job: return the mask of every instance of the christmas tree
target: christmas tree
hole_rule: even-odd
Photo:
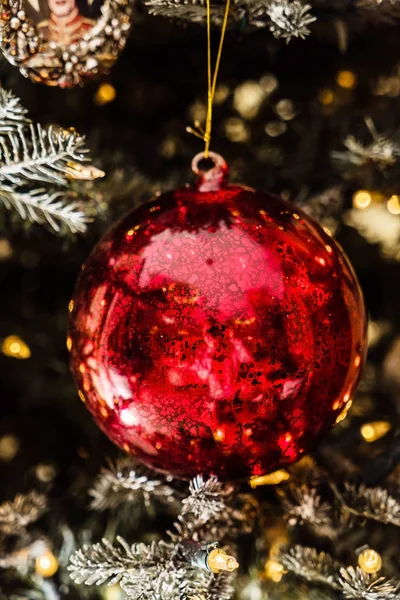
[[[400,162],[400,142],[397,116],[400,112],[399,7],[397,0],[314,0],[309,5],[295,0],[233,0],[228,8],[224,2],[154,0],[77,4],[4,1],[0,23],[1,68],[0,113],[0,272],[1,276],[0,377],[2,394],[0,432],[0,600],[128,599],[179,600],[261,600],[355,598],[400,600],[399,528],[400,524],[399,410],[400,374],[399,310],[400,204],[397,176]],[[202,472],[187,482],[149,468],[111,443],[95,424],[82,402],[69,370],[68,306],[83,263],[108,227],[129,210],[143,205],[157,193],[183,187],[193,179],[190,160],[210,142],[207,30],[211,35],[212,76],[219,49],[223,50],[212,101],[211,149],[224,157],[230,168],[230,180],[284,197],[294,209],[313,218],[346,252],[363,289],[368,318],[368,353],[356,394],[338,408],[337,425],[298,462],[233,483]],[[56,15],[68,5],[72,19]]]

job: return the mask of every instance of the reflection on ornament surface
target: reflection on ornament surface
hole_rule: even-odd
[[[152,203],[128,214],[99,242],[78,282],[70,317],[69,344],[72,370],[82,397],[100,427],[114,442],[150,466],[184,478],[212,472],[227,480],[262,475],[300,458],[324,432],[330,428],[351,400],[362,368],[365,346],[365,310],[357,281],[341,250],[316,223],[281,199],[242,187],[222,185],[213,192],[190,187],[156,197]]]

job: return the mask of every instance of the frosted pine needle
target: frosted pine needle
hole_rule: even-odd
[[[22,106],[18,98],[0,88],[0,200],[7,209],[14,208],[22,219],[38,223],[46,222],[56,231],[60,231],[62,224],[74,233],[84,231],[89,220],[82,204],[77,204],[76,197],[70,189],[70,179],[93,179],[104,176],[104,172],[86,164],[88,151],[83,137],[74,130],[53,129],[53,127],[45,128],[38,124],[33,124],[26,116],[26,111]]]
[[[393,525],[400,527],[400,503],[383,488],[369,488],[364,485],[356,486],[349,484],[345,484],[343,493],[340,493],[334,485],[333,489],[342,507],[342,511],[351,513],[355,516]]]
[[[0,505],[0,533],[6,535],[22,533],[28,525],[38,520],[44,513],[47,509],[47,501],[45,496],[35,491],[32,491],[24,495],[18,494],[13,501],[7,502]]]
[[[192,480],[189,485],[189,489],[190,495],[182,501],[183,507],[182,514],[191,513],[197,518],[200,518],[206,521],[227,509],[225,499],[231,494],[233,490],[232,486],[224,486],[216,477],[212,477],[205,479],[199,475]]]
[[[331,506],[327,503],[322,501],[321,497],[315,488],[309,488],[306,484],[299,487],[295,485],[290,485],[285,489],[277,490],[278,495],[284,507],[288,520],[291,525],[308,523],[313,526],[319,527],[330,523],[331,519]]]
[[[266,11],[271,21],[269,28],[275,38],[282,38],[288,43],[294,38],[299,38],[304,39],[310,32],[309,25],[317,19],[309,13],[311,7],[308,3],[303,5],[300,1],[296,0],[291,1],[287,0],[272,1],[267,7]]]
[[[93,499],[91,503],[91,507],[96,510],[105,510],[111,508],[115,508],[123,503],[140,501],[142,498],[147,506],[153,498],[157,498],[164,503],[172,502],[176,493],[169,484],[170,478],[166,478],[149,470],[142,465],[134,464],[130,458],[123,458],[113,463],[110,462],[108,468],[103,468],[97,478],[92,489],[89,492]]]
[[[341,591],[345,598],[353,599],[380,600],[399,600],[400,583],[380,576],[364,573],[359,567],[343,566],[328,554],[324,552],[318,552],[313,548],[295,546],[280,558],[282,563],[287,570],[310,582],[324,584],[335,590]]]

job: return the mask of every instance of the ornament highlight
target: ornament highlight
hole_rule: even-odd
[[[279,197],[228,183],[228,167],[220,156],[210,153],[215,167],[203,173],[198,166],[203,155],[195,157],[192,168],[199,177],[198,185],[157,196],[148,204],[129,213],[104,236],[85,265],[71,303],[68,347],[71,352],[71,367],[81,397],[100,427],[116,444],[151,467],[181,478],[191,478],[198,473],[218,475],[222,479],[239,479],[265,475],[301,458],[349,406],[359,378],[365,354],[365,310],[358,282],[340,247],[308,216]]]

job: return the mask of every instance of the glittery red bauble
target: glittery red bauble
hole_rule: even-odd
[[[278,197],[227,183],[223,162],[201,179],[197,187],[178,190],[158,196],[149,204],[129,213],[104,236],[89,258],[70,306],[71,318],[68,344],[72,354],[71,365],[80,395],[102,430],[118,445],[152,467],[183,478],[212,473],[226,480],[264,474],[300,458],[349,408],[363,362],[365,346],[365,310],[357,280],[341,249],[310,217]]]

